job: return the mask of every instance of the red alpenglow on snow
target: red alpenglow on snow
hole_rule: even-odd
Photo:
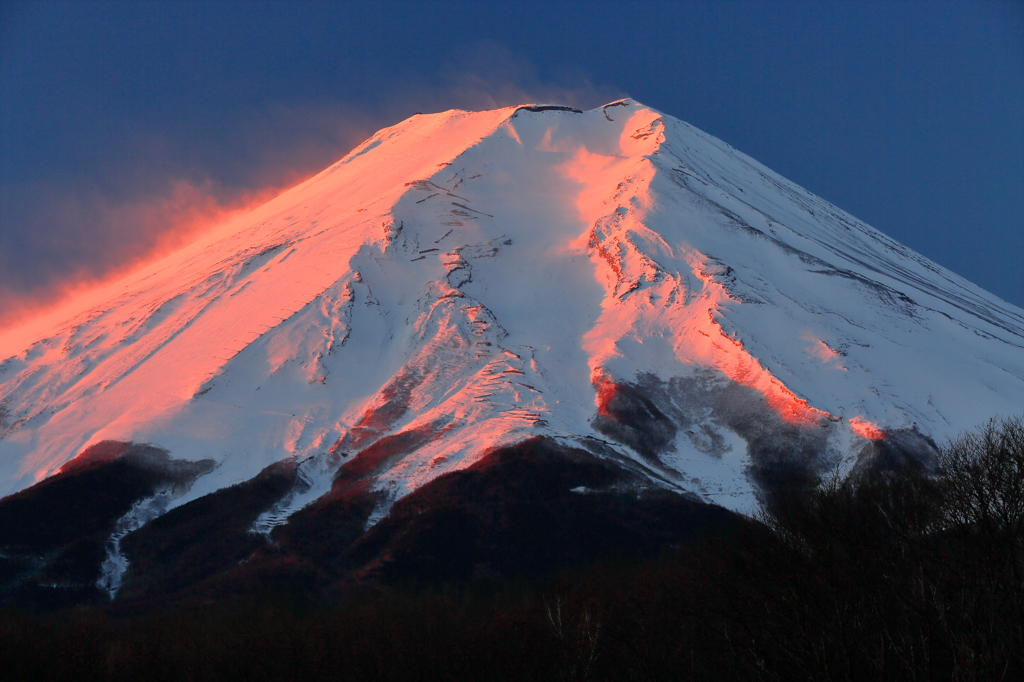
[[[300,460],[305,484],[256,524],[276,524],[329,489],[336,471],[364,453],[360,476],[391,502],[442,474],[470,466],[491,449],[540,434],[629,462],[655,485],[685,491],[734,509],[750,509],[758,486],[754,471],[767,450],[784,453],[789,442],[813,443],[820,460],[856,462],[875,446],[912,432],[921,442],[940,439],[992,416],[1024,410],[1024,313],[915,253],[709,135],[630,99],[585,112],[541,105],[419,115],[380,131],[328,169],[192,244],[97,292],[52,328],[29,327],[0,336],[0,494],[11,494],[53,473],[89,446],[107,440],[154,444],[181,460],[213,459],[218,465],[169,502],[169,508],[249,478],[277,460]]]
[[[30,343],[75,312],[89,307],[88,300],[99,306],[108,299],[107,286],[119,283],[127,275],[143,267],[147,263],[176,251],[217,225],[229,222],[256,209],[303,178],[290,177],[286,184],[266,187],[227,199],[218,199],[212,186],[196,185],[183,181],[173,183],[166,191],[166,196],[113,206],[93,209],[119,238],[109,237],[91,252],[100,262],[64,273],[60,283],[32,291],[17,291],[0,283],[0,300],[3,304],[0,327],[18,327],[17,339],[10,331],[3,333],[5,346],[14,348],[20,343]]]
[[[850,425],[851,429],[856,435],[873,440],[882,440],[885,436],[885,432],[880,429],[874,424],[866,420],[859,416],[850,419]]]

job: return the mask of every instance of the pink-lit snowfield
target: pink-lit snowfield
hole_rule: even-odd
[[[1024,412],[1024,313],[890,239],[704,132],[628,99],[586,112],[540,106],[416,116],[379,132],[322,173],[177,252],[77,302],[77,309],[4,333],[0,341],[0,495],[11,494],[53,473],[91,444],[106,440],[150,442],[182,460],[214,459],[219,465],[169,505],[173,506],[254,476],[272,462],[296,457],[305,483],[257,523],[265,530],[327,491],[339,466],[378,443],[388,453],[366,472],[391,501],[442,474],[471,465],[490,448],[542,434],[572,442],[597,439],[660,485],[693,492],[709,501],[745,511],[754,504],[746,437],[737,420],[768,419],[816,434],[835,459],[853,458],[867,443],[897,429],[915,429],[937,441],[995,415]],[[645,457],[594,427],[622,386],[654,379],[678,387],[665,393],[686,419],[658,458]],[[752,403],[730,417],[729,403],[712,399],[730,387],[761,398],[768,418]]]

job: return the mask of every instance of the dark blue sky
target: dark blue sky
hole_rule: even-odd
[[[421,111],[499,106],[529,100],[561,101],[589,108],[627,94],[717,136],[934,260],[1019,306],[1024,306],[1024,10],[1022,2],[853,2],[419,3],[213,2],[2,2],[0,10],[0,325],[14,321],[30,305],[51,301],[69,285],[102,279],[194,234],[196,220],[222,206],[238,205],[262,188],[283,186],[327,165],[375,129]]]

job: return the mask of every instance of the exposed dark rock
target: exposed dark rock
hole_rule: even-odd
[[[562,111],[579,114],[583,113],[581,110],[571,107],[563,105],[531,105],[529,106],[522,106],[517,109],[516,114],[520,111],[538,112],[551,111]]]
[[[791,494],[815,484],[822,468],[832,459],[828,444],[828,422],[795,424],[787,422],[770,406],[761,392],[733,381],[717,370],[705,369],[686,377],[675,377],[666,381],[652,374],[639,374],[634,382],[613,381],[605,377],[598,385],[598,413],[592,421],[594,428],[607,437],[631,448],[650,462],[657,464],[661,455],[674,450],[678,432],[686,434],[693,446],[711,456],[721,456],[726,446],[720,431],[724,428],[733,431],[745,440],[750,463],[748,473],[762,501],[769,501],[773,496]]]
[[[882,439],[872,441],[865,445],[859,454],[854,470],[855,474],[865,476],[885,474],[894,472],[903,475],[907,472],[934,472],[939,449],[935,442],[913,427],[909,428],[886,430]]]
[[[647,460],[656,461],[657,455],[669,449],[674,449],[674,442],[677,431],[676,424],[656,406],[650,391],[639,385],[611,381],[606,379],[598,387],[599,412],[591,422],[596,431],[631,448]]]
[[[388,464],[414,451],[428,442],[439,438],[445,434],[446,422],[434,422],[386,436],[359,452],[357,456],[345,463],[339,472],[335,487],[371,476],[385,469]]]

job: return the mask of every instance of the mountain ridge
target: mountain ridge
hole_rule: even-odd
[[[9,495],[47,478],[99,442],[147,443],[183,461],[212,461],[215,467],[166,504],[166,512],[251,479],[281,461],[295,468],[295,485],[252,523],[266,538],[346,477],[374,493],[370,527],[388,514],[392,504],[439,477],[474,466],[486,453],[540,436],[611,459],[650,485],[743,511],[774,488],[794,484],[837,462],[866,466],[892,448],[927,462],[936,441],[996,414],[1024,407],[1024,313],[911,251],[704,132],[630,99],[584,112],[556,105],[527,105],[488,111],[419,115],[380,131],[326,170],[202,240],[103,290],[116,293],[41,339],[0,354],[0,470]]]

